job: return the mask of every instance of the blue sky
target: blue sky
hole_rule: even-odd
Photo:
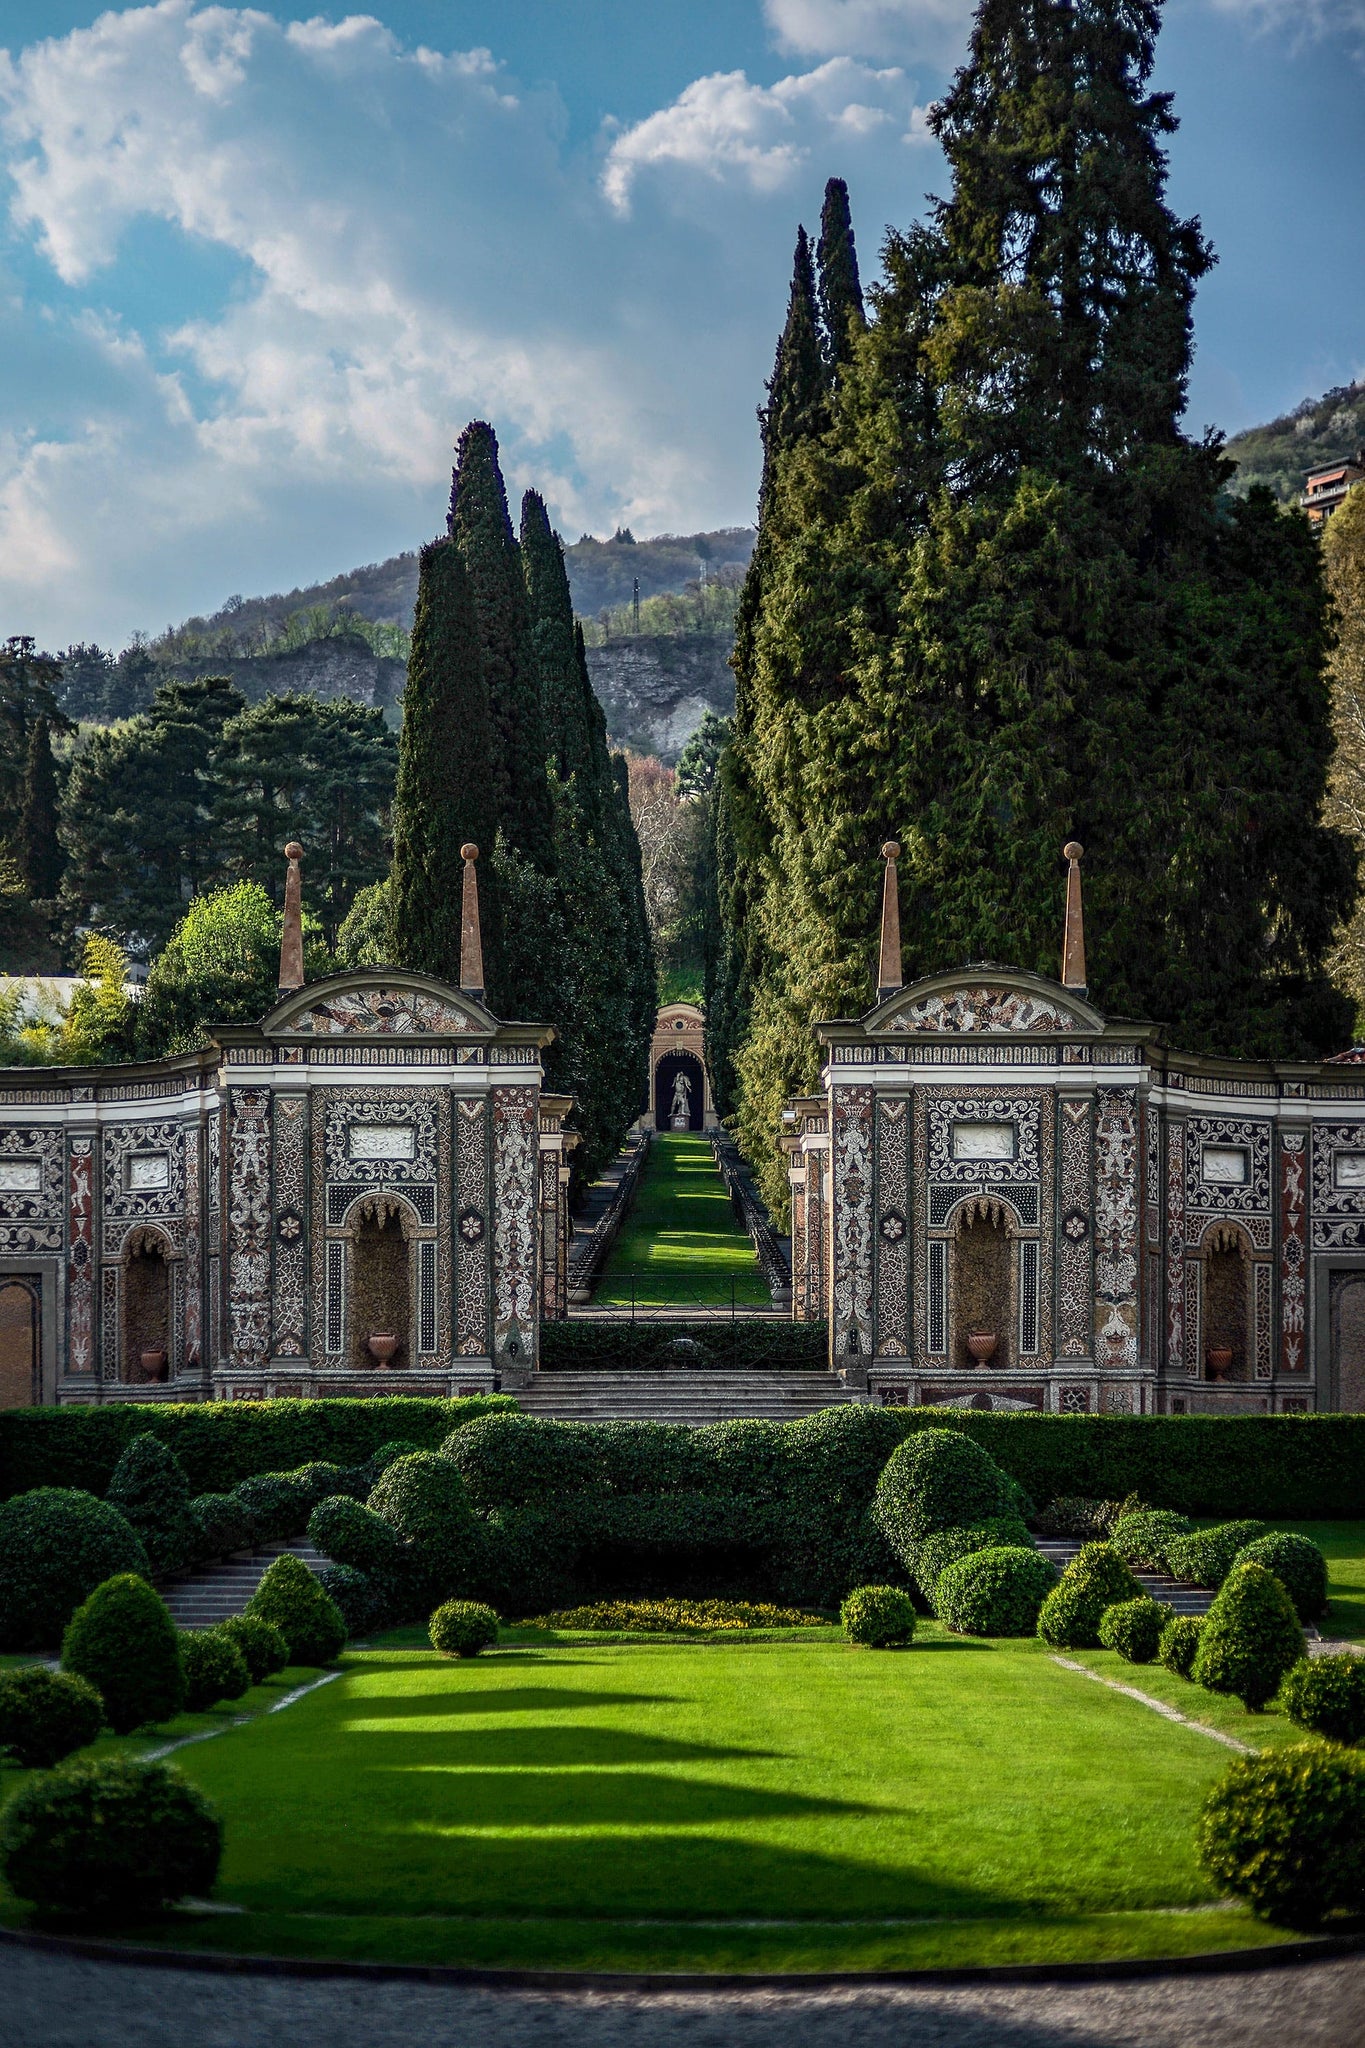
[[[174,0],[110,11],[62,0],[0,0],[0,474],[0,634],[27,631],[53,647],[92,637],[108,644],[219,604],[230,593],[283,589],[419,543],[441,524],[452,440],[471,415],[495,421],[512,488],[538,484],[564,532],[683,530],[750,519],[758,471],[753,417],[781,318],[796,220],[814,221],[827,175],[848,178],[865,270],[872,270],[884,224],[911,220],[944,178],[923,117],[966,48],[968,0],[379,0],[371,14]],[[1157,82],[1176,93],[1172,202],[1201,216],[1221,261],[1200,292],[1189,425],[1235,431],[1365,370],[1365,0],[1171,0]]]

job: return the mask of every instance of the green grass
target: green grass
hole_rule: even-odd
[[[708,1141],[697,1135],[664,1133],[655,1135],[634,1205],[613,1247],[595,1297],[598,1305],[660,1307],[690,1305],[727,1306],[770,1306],[771,1296],[755,1259],[751,1241],[736,1222]]]
[[[925,1622],[913,1649],[896,1654],[854,1650],[833,1634],[683,1643],[593,1640],[516,1631],[495,1654],[460,1663],[396,1641],[346,1656],[343,1676],[289,1707],[179,1752],[176,1761],[222,1808],[228,1837],[217,1900],[245,1910],[127,1930],[135,1937],[247,1952],[552,1968],[861,1970],[1197,1952],[1282,1938],[1213,1895],[1193,1863],[1192,1822],[1205,1791],[1231,1760],[1222,1747],[1056,1665],[1037,1642],[986,1643],[954,1638]],[[1145,1668],[1124,1678],[1156,1692]]]

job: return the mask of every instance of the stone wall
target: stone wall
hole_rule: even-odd
[[[253,657],[212,656],[163,666],[161,676],[188,679],[209,675],[230,675],[249,702],[256,703],[271,695],[300,692],[324,698],[346,697],[370,705],[395,709],[405,683],[405,664],[399,660],[375,655],[361,637],[345,635],[311,641],[295,651],[280,651]]]
[[[657,755],[667,764],[675,765],[686,743],[708,709],[727,716],[733,713],[735,697],[734,675],[728,664],[732,643],[727,635],[689,638],[644,635],[618,638],[586,651],[594,689],[602,704],[613,744]]]

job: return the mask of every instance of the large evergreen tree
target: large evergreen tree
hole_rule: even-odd
[[[29,741],[18,852],[21,875],[30,896],[39,901],[50,901],[56,897],[62,874],[63,859],[58,839],[58,790],[47,715],[39,715],[32,728]]]
[[[847,185],[843,179],[831,178],[826,185],[817,253],[818,285],[825,357],[832,375],[852,358],[858,336],[866,322]]]
[[[501,996],[496,889],[490,860],[497,828],[493,764],[494,741],[473,590],[458,546],[442,539],[422,548],[394,799],[391,910],[394,957],[402,963],[459,984],[463,866],[459,847],[471,839],[486,857],[479,863],[488,1000],[496,1007]]]
[[[1147,0],[984,0],[965,67],[931,118],[954,180],[927,227],[889,238],[872,322],[840,369],[825,429],[765,472],[772,511],[732,786],[749,785],[771,835],[759,902],[740,902],[758,969],[739,1072],[740,1125],[775,1200],[784,1195],[774,1129],[783,1093],[813,1078],[812,1018],[863,1007],[871,998],[878,841],[900,839],[908,973],[986,956],[1056,973],[1062,841],[1086,843],[1091,984],[1107,1009],[1164,1018],[1183,1042],[1230,1052],[1302,1055],[1340,1044],[1348,1020],[1321,967],[1331,933],[1353,897],[1353,861],[1343,840],[1317,823],[1330,745],[1324,678],[1327,613],[1308,532],[1255,496],[1233,504],[1219,451],[1180,434],[1195,284],[1211,262],[1196,222],[1176,219],[1164,200],[1169,98],[1148,90],[1159,10]],[[743,805],[735,805],[735,874],[744,879]]]
[[[493,732],[492,792],[495,815],[510,850],[529,859],[543,874],[552,872],[553,818],[546,772],[547,747],[538,671],[520,551],[511,526],[495,433],[486,422],[471,422],[457,443],[448,525],[472,586]]]

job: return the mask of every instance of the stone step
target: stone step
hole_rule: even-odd
[[[1160,1574],[1138,1571],[1135,1575],[1147,1594],[1169,1606],[1177,1614],[1202,1615],[1207,1612],[1214,1596],[1211,1590],[1175,1581]],[[1038,1550],[1061,1570],[1078,1555],[1082,1545],[1077,1539],[1040,1539],[1036,1540]]]
[[[175,1622],[182,1628],[205,1628],[243,1612],[270,1564],[285,1551],[300,1557],[314,1571],[320,1570],[328,1561],[303,1538],[263,1547],[249,1555],[202,1568],[189,1576],[162,1583],[159,1588]]]
[[[792,1371],[647,1369],[634,1371],[538,1372],[518,1398],[525,1412],[548,1419],[592,1421],[628,1419],[701,1424],[737,1418],[788,1420],[845,1402],[848,1391],[832,1373]]]

